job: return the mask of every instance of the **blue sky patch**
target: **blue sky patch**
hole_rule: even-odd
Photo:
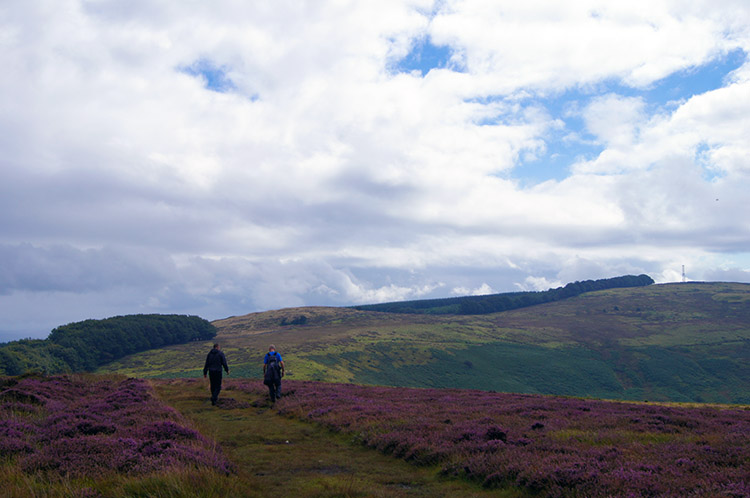
[[[599,86],[594,90],[574,89],[546,98],[530,98],[525,105],[542,105],[552,118],[562,120],[565,124],[564,129],[552,131],[546,138],[546,153],[530,159],[521,159],[512,172],[512,177],[519,179],[524,186],[530,186],[549,180],[561,180],[569,175],[570,166],[578,161],[595,159],[604,149],[587,130],[580,113],[594,98],[611,93],[627,97],[640,97],[646,104],[646,111],[652,113],[670,107],[670,103],[685,101],[694,96],[723,87],[730,73],[743,65],[748,54],[738,49],[700,66],[676,72],[645,89],[631,88],[615,82]],[[705,173],[706,179],[713,180],[721,176],[721,172],[708,168]],[[697,152],[697,158],[706,162],[705,158],[709,151],[706,146]]]
[[[428,36],[416,42],[409,53],[397,63],[396,71],[410,73],[414,71],[419,71],[424,76],[432,69],[449,67],[452,52],[449,46],[443,45],[434,45]]]
[[[556,133],[557,135],[546,141],[546,151],[536,157],[528,159],[523,158],[513,170],[511,176],[521,181],[521,187],[529,187],[550,180],[561,181],[570,175],[570,167],[579,161],[595,159],[605,148],[601,145],[585,142],[566,140],[561,135]]]
[[[181,67],[180,70],[185,73],[192,76],[202,78],[205,88],[212,91],[223,93],[233,90],[236,88],[233,82],[227,76],[226,66],[219,66],[207,59],[200,59],[189,66]]]
[[[535,107],[542,109],[553,119],[558,119],[564,122],[564,127],[550,130],[544,138],[545,144],[545,151],[521,151],[519,159],[509,176],[519,181],[522,187],[528,187],[550,180],[560,181],[569,176],[571,165],[582,160],[594,160],[606,147],[587,131],[580,110],[599,94],[590,94],[574,89],[548,97],[532,97],[520,102],[524,109]],[[480,126],[490,126],[510,123],[519,119],[519,110],[515,109],[512,115],[504,114],[484,119],[475,123]],[[489,105],[495,102],[504,100],[503,96],[487,96],[464,100],[468,102]]]
[[[726,83],[726,79],[729,74],[744,64],[747,55],[742,49],[736,49],[720,57],[700,66],[685,69],[674,73],[656,82],[647,89],[636,89],[622,86],[612,90],[616,93],[627,96],[641,96],[649,105],[661,107],[670,102],[687,100],[694,96],[723,87]]]
[[[523,179],[523,185],[533,185],[549,180],[562,180],[570,175],[570,166],[582,160],[593,160],[604,150],[605,146],[597,142],[595,137],[588,132],[581,114],[583,108],[590,103],[591,99],[601,94],[592,95],[583,93],[576,89],[551,97],[535,100],[534,105],[542,106],[552,119],[558,119],[564,122],[564,128],[550,130],[549,134],[545,138],[546,148],[545,152],[527,160],[522,159],[513,171],[513,176]]]

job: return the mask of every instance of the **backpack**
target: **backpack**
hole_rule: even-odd
[[[277,353],[273,352],[268,354],[268,360],[266,364],[266,369],[264,377],[264,383],[268,384],[277,381],[281,379],[280,370],[279,358]]]

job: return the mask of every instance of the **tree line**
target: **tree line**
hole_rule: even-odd
[[[217,334],[216,328],[208,321],[197,316],[152,314],[119,316],[100,320],[87,320],[58,327],[52,330],[47,339],[27,339],[0,344],[0,375],[19,375],[29,371],[53,373],[92,371],[100,366],[130,354],[174,344],[211,339]]]
[[[569,283],[563,287],[542,291],[514,292],[488,295],[405,301],[355,306],[354,308],[360,310],[399,313],[426,314],[447,314],[470,315],[494,313],[516,309],[560,300],[576,296],[586,292],[616,288],[635,287],[651,285],[655,282],[650,276],[643,274],[637,276],[629,275],[605,279],[578,281]]]

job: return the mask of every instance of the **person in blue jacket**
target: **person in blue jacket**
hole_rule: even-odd
[[[270,399],[272,403],[281,397],[281,379],[285,373],[285,366],[281,356],[276,350],[274,345],[270,345],[269,350],[264,357],[263,366],[264,380],[264,384],[268,386]]]
[[[211,401],[212,405],[216,405],[221,388],[222,380],[222,367],[229,375],[229,370],[226,358],[218,343],[216,343],[208,354],[205,363],[203,371],[204,378],[206,378],[207,372],[210,378]]]

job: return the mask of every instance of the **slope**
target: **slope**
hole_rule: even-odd
[[[730,283],[689,283],[606,290],[582,294],[571,299],[500,313],[472,316],[439,316],[394,314],[339,308],[306,307],[271,311],[216,321],[217,338],[229,358],[232,376],[259,377],[261,357],[271,342],[283,353],[290,378],[418,387],[453,387],[525,393],[555,394],[619,399],[735,403],[750,403],[750,285]],[[118,372],[136,376],[186,377],[199,376],[209,344],[196,342],[135,354],[99,369],[103,372]]]

